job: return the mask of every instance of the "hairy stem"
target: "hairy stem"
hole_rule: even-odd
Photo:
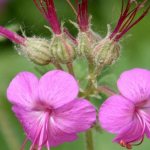
[[[89,67],[88,65],[89,69],[88,78],[88,83],[86,89],[84,93],[86,99],[87,98],[90,102],[90,96],[93,92],[95,89],[95,87],[97,83],[96,81],[97,75],[95,75],[95,71],[94,67],[92,63],[89,63]],[[92,133],[92,132],[91,128],[90,130],[88,130],[85,134],[86,149],[87,150],[94,150],[94,145]]]
[[[63,70],[62,66],[58,63],[53,63],[56,68],[60,70]]]

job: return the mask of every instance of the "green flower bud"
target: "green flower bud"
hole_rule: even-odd
[[[101,39],[101,37],[97,34],[91,30],[89,30],[85,32],[79,31],[77,39],[78,43],[78,45],[77,52],[79,56],[84,56],[88,58],[92,57],[91,56],[91,52],[92,53],[94,46],[95,48],[96,43],[100,41]]]
[[[94,63],[97,67],[102,66],[110,65],[116,62],[116,61],[119,56],[120,50],[120,46],[117,41],[116,43],[114,40],[110,40],[109,38],[106,38],[104,39],[99,43],[97,44],[93,50],[92,57],[93,57],[93,61]]]
[[[46,65],[50,63],[51,61],[51,57],[49,49],[50,45],[48,40],[42,38],[38,38],[35,37],[31,38],[26,38],[24,45],[20,45],[17,49],[19,53],[19,54],[23,55],[28,59],[36,64],[41,65]]]
[[[54,35],[53,36],[51,40],[50,47],[50,52],[54,62],[57,61],[55,62],[63,63],[65,64],[73,61],[75,57],[75,46],[76,46],[74,42],[64,33],[57,35],[56,34]]]

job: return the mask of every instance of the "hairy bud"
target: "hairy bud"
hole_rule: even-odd
[[[97,34],[92,31],[93,30],[89,30],[85,32],[79,31],[79,32],[77,40],[78,42],[78,46],[77,51],[79,56],[84,56],[88,58],[90,58],[91,54],[92,51],[97,42],[99,42],[101,39],[101,37]]]
[[[108,39],[110,38],[106,38],[104,39],[99,43],[96,45],[94,49],[92,54],[93,60],[93,61],[96,65],[96,66],[100,67],[98,66],[104,66],[113,64],[117,59],[119,56],[120,49],[120,45],[116,42],[112,40]]]
[[[50,48],[50,52],[54,62],[57,61],[55,62],[65,63],[63,64],[67,63],[72,62],[75,57],[75,46],[76,46],[74,42],[73,43],[72,39],[68,38],[68,36],[64,33],[63,33],[59,35],[53,35],[52,40],[51,38]]]
[[[25,45],[20,45],[19,48],[17,47],[18,52],[23,55],[30,60],[36,64],[41,65],[45,65],[50,63],[51,61],[50,49],[50,45],[48,40],[40,38],[32,37],[34,38],[26,38],[26,40],[24,44]]]

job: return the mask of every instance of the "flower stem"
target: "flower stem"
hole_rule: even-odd
[[[56,68],[60,70],[63,70],[62,66],[58,63],[53,63]]]
[[[86,150],[94,150],[94,146],[93,139],[92,130],[91,129],[89,130],[85,133],[86,146]]]

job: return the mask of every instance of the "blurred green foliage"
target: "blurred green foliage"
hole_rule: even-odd
[[[15,117],[11,110],[11,106],[8,102],[6,98],[6,90],[12,78],[19,72],[24,70],[29,71],[35,72],[37,74],[32,63],[27,61],[26,59],[18,55],[14,48],[12,43],[6,40],[0,43],[0,150],[19,150],[23,141],[25,137],[24,133],[21,126]],[[108,74],[107,74],[101,79],[101,83],[106,84],[115,89],[116,89],[116,82],[119,74],[125,70],[137,67],[145,68],[150,70],[150,13],[145,19],[129,32],[124,37],[121,42],[122,47],[121,52],[121,56],[117,63],[109,68]],[[0,25],[7,26],[15,25],[19,25],[28,36],[32,36],[34,35],[44,37],[51,37],[50,32],[43,25],[48,25],[43,17],[34,5],[32,0],[23,1],[17,0],[8,0],[8,3],[3,11],[0,11]],[[89,0],[89,11],[92,16],[92,26],[94,30],[103,36],[105,36],[107,32],[106,24],[110,24],[113,28],[115,26],[118,17],[120,13],[121,4],[121,0]],[[78,34],[76,28],[72,26],[69,22],[69,20],[75,21],[75,17],[72,11],[68,5],[65,0],[55,0],[59,17],[62,20],[72,33],[74,35]],[[119,145],[112,143],[112,138],[115,136],[109,134],[105,132],[100,133],[98,132],[94,134],[95,146],[96,150],[119,150],[123,149]],[[84,150],[83,135],[81,133],[80,139],[72,143],[67,143],[52,149],[61,150],[71,149],[72,150]],[[146,139],[142,145],[132,148],[138,150],[149,150],[150,145],[150,141]],[[82,67],[79,65],[77,68],[78,74],[82,76]],[[98,105],[102,102],[96,100]]]

